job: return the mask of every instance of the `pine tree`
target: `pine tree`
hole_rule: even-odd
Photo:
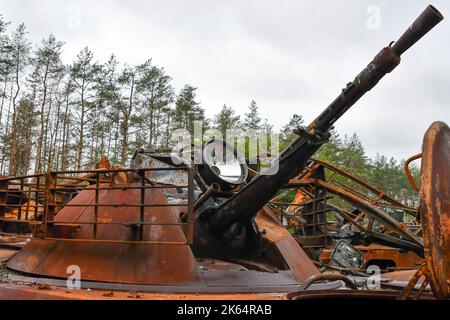
[[[57,41],[52,34],[48,38],[43,40],[40,47],[37,48],[32,59],[33,72],[32,73],[30,82],[38,97],[40,107],[39,108],[39,128],[40,126],[36,147],[35,174],[43,170],[45,161],[43,159],[46,155],[44,151],[45,138],[46,134],[46,119],[50,112],[50,108],[52,101],[52,95],[64,75],[64,68],[61,59],[61,53],[63,42]]]
[[[11,48],[10,43],[10,39],[6,33],[9,23],[4,20],[1,14],[0,17],[0,82],[6,84],[8,80],[8,76],[12,70],[12,66],[10,56]],[[4,89],[1,93],[2,97],[6,94]]]
[[[227,107],[226,105],[223,105],[221,111],[217,114],[216,114],[214,118],[213,123],[214,128],[220,131],[223,139],[227,139],[227,131],[238,128],[240,125],[240,116],[236,114],[235,110],[231,107]]]
[[[17,134],[17,108],[19,100],[19,96],[21,93],[22,85],[21,81],[22,73],[29,61],[30,45],[26,37],[27,32],[24,24],[20,24],[13,34],[11,41],[11,58],[13,69],[14,92],[12,96],[11,106],[12,106],[11,128],[10,139],[10,152],[9,175],[16,175],[17,171],[17,153],[18,149]]]
[[[294,132],[296,129],[304,125],[304,121],[301,115],[295,114],[294,114],[287,124],[281,129],[280,134],[280,145],[282,149],[286,148],[287,146],[297,138],[297,136]]]
[[[343,144],[338,134],[335,130],[331,130],[331,136],[329,141],[322,146],[316,154],[315,157],[321,160],[332,163],[332,164],[339,165],[338,162],[341,156],[343,148]]]
[[[31,158],[32,148],[36,140],[35,137],[35,130],[37,122],[37,113],[33,104],[30,100],[24,98],[19,101],[16,112],[17,116],[16,130],[17,130],[16,138],[17,144],[21,147],[17,149],[16,158],[16,166],[14,174],[17,175],[27,175],[31,167]]]
[[[167,130],[162,124],[170,121],[171,114],[170,105],[174,100],[174,92],[171,83],[171,77],[166,74],[164,69],[152,65],[151,59],[138,67],[140,75],[137,85],[137,91],[143,98],[143,102],[141,112],[139,119],[141,123],[141,129],[149,134],[143,134],[141,135],[145,142],[147,148],[152,149],[166,144],[167,138],[165,137]]]
[[[72,115],[70,108],[73,103],[70,98],[74,91],[74,84],[69,77],[62,90],[64,97],[64,110],[62,113],[61,138],[61,144],[57,164],[58,162],[58,168],[63,171],[68,169],[75,161],[71,161],[70,149],[72,126],[74,126],[74,118]]]
[[[95,91],[95,87],[98,83],[98,78],[101,69],[99,64],[93,62],[93,54],[86,46],[77,56],[77,58],[71,66],[71,80],[74,84],[75,92],[77,96],[76,104],[77,108],[75,110],[77,124],[75,136],[77,140],[76,147],[76,162],[75,166],[77,170],[81,169],[85,148],[85,140],[86,128],[89,123],[89,114],[95,106],[92,101],[97,97],[94,95]]]
[[[134,67],[127,66],[121,73],[118,79],[118,83],[121,87],[121,91],[123,94],[121,98],[117,103],[117,107],[120,113],[121,118],[120,122],[121,134],[122,141],[121,142],[121,163],[124,164],[127,159],[127,151],[129,130],[130,128],[133,110],[133,108],[137,103],[136,90],[137,80],[138,82],[137,68],[133,66]]]
[[[10,103],[8,103],[9,98],[12,94],[12,90],[13,84],[11,80],[14,65],[11,57],[12,49],[10,39],[6,33],[9,23],[4,21],[3,17],[0,14],[0,78],[1,88],[0,95],[1,99],[0,112],[0,137],[1,145],[0,149],[1,153],[0,174],[4,173],[4,168],[7,157],[6,152],[9,141],[7,136],[9,127],[6,118],[9,122],[9,111]]]
[[[352,172],[362,175],[366,168],[367,158],[364,148],[359,138],[355,132],[351,137],[345,136],[343,142],[343,147],[339,156],[339,160],[338,162],[340,166],[349,170]]]
[[[194,129],[194,121],[204,121],[205,119],[204,109],[200,107],[200,103],[196,101],[196,92],[197,88],[190,85],[185,85],[181,90],[177,98],[174,113],[174,119],[175,129],[187,129],[192,136]]]
[[[244,124],[243,125],[245,129],[246,130],[253,134],[254,134],[258,135],[261,129],[261,121],[262,121],[259,115],[257,103],[253,100],[252,100],[249,107],[249,112],[245,114]]]

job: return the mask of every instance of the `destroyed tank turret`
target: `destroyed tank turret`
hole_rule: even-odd
[[[307,128],[297,128],[298,138],[267,168],[247,183],[247,168],[231,146],[219,140],[211,141],[202,148],[203,162],[199,164],[173,163],[172,156],[153,155],[145,159],[142,151],[136,153],[132,169],[107,169],[91,171],[50,172],[40,175],[19,178],[22,192],[36,193],[36,199],[43,199],[37,219],[29,224],[35,228],[33,238],[7,264],[7,268],[27,275],[30,282],[65,286],[69,270],[78,269],[83,288],[149,292],[218,293],[243,292],[250,293],[264,292],[277,293],[293,291],[308,279],[321,275],[318,269],[269,208],[265,206],[275,193],[304,167],[307,161],[329,138],[329,131],[333,125],[352,105],[398,65],[402,54],[442,20],[442,15],[430,5],[396,43],[383,49],[374,59]],[[233,162],[239,162],[238,170],[230,180],[211,160],[215,149],[231,153]],[[81,187],[62,182],[71,179],[86,181],[90,185]],[[57,203],[57,195],[72,194],[68,203]],[[342,286],[340,280],[318,286],[330,288]],[[82,179],[76,174],[89,174]],[[3,185],[12,180],[2,180]],[[21,277],[21,282],[26,282],[26,277]]]

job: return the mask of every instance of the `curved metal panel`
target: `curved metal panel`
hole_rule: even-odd
[[[436,294],[440,299],[448,299],[450,296],[450,236],[450,129],[444,122],[434,122],[428,130],[424,138],[420,187],[421,198],[420,211],[423,225],[424,237],[424,248],[431,286]]]

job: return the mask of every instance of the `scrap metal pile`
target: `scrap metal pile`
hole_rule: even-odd
[[[276,159],[278,166],[269,166],[249,180],[246,162],[233,146],[221,140],[211,140],[187,158],[180,155],[147,154],[142,150],[135,152],[129,168],[112,167],[104,158],[96,170],[52,172],[29,176],[0,178],[0,245],[5,249],[0,251],[4,266],[0,272],[0,299],[28,298],[32,299],[130,297],[129,292],[139,292],[140,297],[170,299],[184,297],[221,298],[283,298],[294,299],[348,297],[387,299],[401,298],[448,299],[450,274],[449,221],[450,210],[449,179],[450,128],[443,123],[434,123],[425,135],[420,186],[420,209],[409,208],[337,168],[311,158],[318,149],[328,141],[333,124],[357,101],[400,63],[400,56],[444,18],[434,7],[429,6],[398,41],[383,49],[373,60],[308,127],[297,129],[298,138]],[[368,289],[366,276],[336,272],[323,272],[315,262],[319,257],[318,251],[334,249],[333,261],[341,261],[344,270],[349,256],[356,257],[358,252],[351,244],[358,246],[378,245],[412,253],[412,260],[421,265],[418,270],[385,274],[381,289]],[[281,189],[298,188],[298,197],[281,217],[289,218],[296,230],[293,236],[281,222],[273,199]],[[81,289],[66,290],[68,270],[78,269]],[[371,192],[364,193],[336,183],[338,174],[360,184]],[[386,208],[417,217],[420,211],[420,224],[399,222]],[[329,229],[326,217],[330,209],[341,218],[339,228]],[[340,197],[352,206],[352,210],[334,205],[329,200],[329,194]],[[361,263],[353,259],[349,269],[358,269]],[[336,242],[336,239],[346,239],[351,242]]]
[[[422,230],[417,207],[412,209],[356,177],[332,165],[316,159],[311,159],[303,171],[286,186],[287,190],[277,196],[278,199],[290,191],[296,190],[294,201],[287,203],[281,202],[274,198],[270,203],[280,209],[280,214],[284,221],[288,225],[296,239],[314,260],[319,260],[324,264],[343,268],[360,270],[364,266],[378,265],[382,270],[405,268],[416,268],[423,263]],[[338,253],[343,251],[348,252],[348,257],[344,258]]]

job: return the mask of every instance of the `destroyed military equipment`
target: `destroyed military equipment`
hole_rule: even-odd
[[[307,128],[297,128],[298,137],[272,164],[247,182],[247,168],[240,155],[225,142],[213,140],[200,149],[201,164],[194,161],[175,161],[179,155],[146,155],[143,149],[134,154],[130,168],[106,168],[97,170],[50,172],[31,176],[0,179],[0,213],[2,224],[25,225],[28,229],[27,244],[8,260],[6,276],[1,273],[0,298],[25,297],[33,289],[17,283],[59,287],[66,285],[68,266],[79,267],[82,288],[108,291],[158,293],[167,298],[180,294],[234,294],[249,298],[269,294],[281,296],[292,291],[288,298],[295,299],[311,293],[330,297],[339,294],[394,298],[400,295],[399,291],[360,292],[352,278],[339,274],[322,273],[280,221],[274,211],[267,205],[276,193],[307,167],[311,157],[328,140],[333,124],[357,101],[400,63],[400,56],[444,18],[434,7],[429,6],[398,41],[383,49],[374,59]],[[397,232],[401,237],[375,235],[390,243],[395,242],[420,254],[425,251],[427,279],[437,297],[446,296],[441,280],[448,275],[448,269],[443,268],[432,258],[447,253],[429,243],[446,235],[434,232],[435,228],[445,230],[443,225],[429,224],[432,229],[425,242],[411,231],[400,227],[395,219],[381,214],[375,208],[372,213]],[[421,183],[424,212],[430,222],[440,218],[428,193],[442,193],[441,185],[430,191],[425,184],[434,177],[435,165],[430,165],[430,174],[425,173]],[[335,253],[334,258],[343,261],[342,255],[354,257],[354,266],[358,266],[362,261],[347,243],[342,242],[341,251]],[[12,204],[8,202],[11,185],[21,187],[13,191],[26,200],[20,204]],[[5,219],[5,213],[12,208],[19,208],[15,219]],[[443,152],[436,155],[446,160],[445,148],[449,146],[442,143]],[[50,297],[42,290],[37,295],[43,298]],[[431,298],[428,290],[422,297]],[[336,290],[345,287],[352,290]],[[200,155],[193,153],[194,159]]]
[[[395,298],[400,300],[407,299],[430,299],[429,292],[433,292],[434,297],[440,299],[449,299],[449,291],[448,278],[449,258],[448,219],[450,203],[450,190],[449,186],[450,176],[450,129],[444,122],[436,122],[431,125],[424,138],[423,147],[423,153],[413,158],[423,157],[420,182],[420,204],[419,211],[423,225],[424,259],[417,263],[418,267],[410,270],[402,270],[385,273],[382,277],[381,287],[385,289],[394,289],[402,291]],[[353,264],[360,252],[346,240],[337,240],[331,259],[339,266],[343,267],[342,271],[348,271],[353,272],[360,269],[362,265]],[[338,298],[343,296],[347,297],[373,298],[374,293],[352,293],[347,295],[334,291],[318,291],[314,292],[299,291],[288,294],[288,298],[298,300],[317,298]],[[391,291],[383,291],[383,298],[389,298],[392,293]],[[393,247],[385,247],[381,250],[397,250]],[[415,181],[412,185],[418,185]],[[313,279],[312,283],[319,279]],[[431,185],[430,181],[435,181]],[[363,230],[368,234],[367,230]]]
[[[292,202],[284,203],[273,199],[270,204],[281,209],[281,217],[289,226],[294,237],[310,255],[312,259],[328,264],[333,247],[339,239],[345,239],[364,255],[367,265],[377,265],[384,270],[391,268],[417,268],[423,262],[422,230],[418,220],[418,209],[407,206],[360,179],[328,163],[315,159],[310,159],[302,172],[285,186],[286,191],[295,190],[296,194]]]

